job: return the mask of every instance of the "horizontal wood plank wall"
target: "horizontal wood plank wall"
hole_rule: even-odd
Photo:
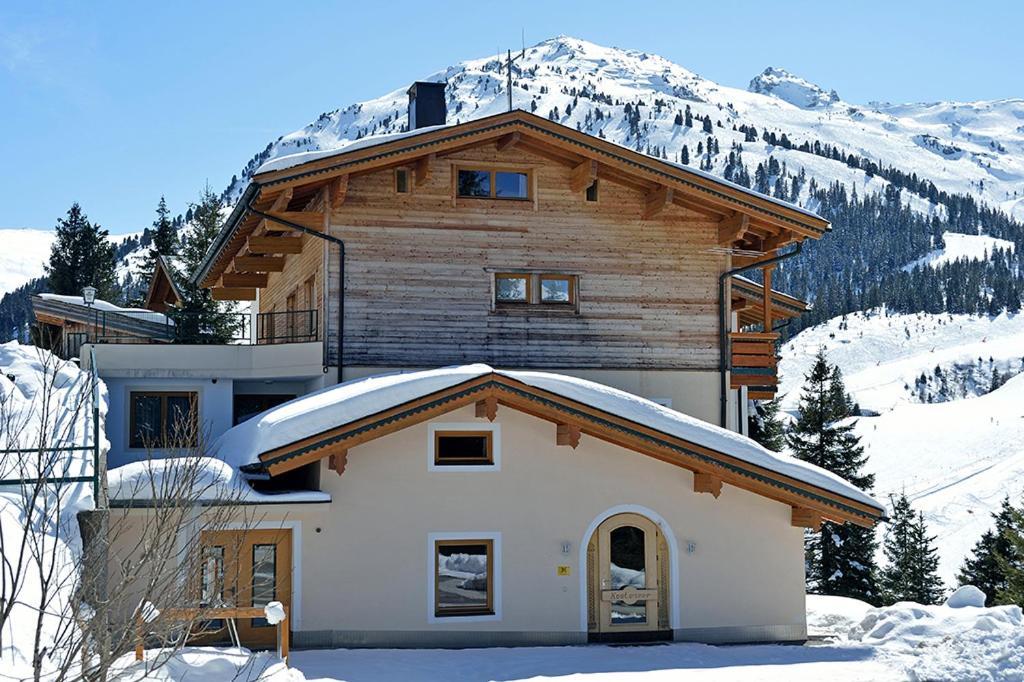
[[[601,180],[598,203],[589,203],[569,189],[570,168],[517,149],[499,153],[492,144],[436,159],[428,181],[418,187],[410,181],[410,194],[395,194],[392,169],[350,179],[345,202],[331,214],[331,232],[347,242],[344,365],[431,366],[478,361],[509,367],[565,368],[716,369],[718,364],[717,277],[725,266],[725,256],[714,251],[718,226],[705,216],[671,205],[653,220],[640,219],[646,203],[643,193]],[[579,273],[579,315],[491,311],[491,270],[521,269]],[[452,207],[453,166],[470,162],[490,162],[536,168],[537,201],[459,200]],[[328,314],[329,362],[336,365],[338,255],[329,250]],[[292,268],[306,267],[293,258],[283,273],[271,276],[271,289],[282,289],[266,298],[282,306],[288,287],[274,287],[280,281],[302,282]]]

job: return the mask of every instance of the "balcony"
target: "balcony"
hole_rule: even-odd
[[[730,344],[730,387],[735,390],[745,386],[748,390],[748,399],[773,400],[777,392],[778,377],[776,347],[776,343],[779,337],[779,333],[745,332],[734,332],[729,334]]]

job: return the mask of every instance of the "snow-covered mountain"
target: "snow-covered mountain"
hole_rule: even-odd
[[[0,229],[0,242],[3,246],[0,250],[0,299],[6,292],[11,291],[44,273],[44,265],[49,259],[51,246],[56,234],[51,230],[26,229]]]
[[[751,81],[749,90],[724,86],[658,56],[643,51],[605,47],[573,37],[559,36],[527,48],[525,57],[513,69],[513,105],[638,150],[678,161],[685,144],[693,166],[701,162],[696,150],[714,135],[721,152],[707,159],[711,171],[723,175],[733,144],[741,145],[744,162],[752,168],[772,155],[794,174],[801,170],[824,186],[838,180],[861,193],[882,191],[888,181],[847,165],[849,153],[933,182],[940,191],[965,194],[1024,219],[1024,99],[910,104],[873,103],[862,105],[844,102],[834,93],[780,69],[768,68]],[[229,187],[229,202],[236,200],[252,172],[269,159],[302,151],[327,150],[369,135],[397,132],[406,128],[407,82],[383,96],[324,113],[307,126],[278,138],[250,161]],[[423,75],[424,80],[447,81],[449,121],[466,121],[507,110],[505,76],[496,57],[483,57]],[[805,142],[813,149],[815,142],[839,147],[843,158],[830,158],[797,148]],[[765,131],[787,136],[790,146],[771,145],[760,139]],[[697,120],[692,128],[681,124],[679,116],[688,106]],[[926,213],[937,209],[915,195],[913,206]],[[758,137],[753,141],[741,127],[757,129]],[[710,116],[712,132],[703,131],[701,121]],[[797,201],[807,201],[806,187]]]

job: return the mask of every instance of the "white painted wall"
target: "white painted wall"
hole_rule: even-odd
[[[555,446],[555,425],[501,406],[498,412],[502,441],[501,471],[436,473],[427,470],[428,424],[478,421],[469,407],[349,450],[348,466],[341,478],[322,465],[322,487],[333,495],[332,504],[308,507],[288,505],[261,507],[261,518],[302,521],[302,621],[297,630],[357,633],[367,642],[387,641],[388,634],[405,643],[430,641],[430,636],[463,633],[585,633],[584,568],[579,547],[588,541],[587,532],[613,508],[650,510],[677,549],[676,589],[669,607],[678,636],[702,639],[794,639],[805,633],[803,531],[790,525],[790,507],[725,484],[720,498],[692,492],[692,475],[685,470],[584,435],[577,450]],[[433,533],[501,533],[502,617],[478,622],[428,618],[427,538]],[[556,576],[557,565],[571,565],[571,577]]]

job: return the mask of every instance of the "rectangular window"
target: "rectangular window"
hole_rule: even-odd
[[[459,169],[457,173],[457,193],[459,197],[468,198],[491,198],[525,200],[530,199],[530,173],[525,171],[505,171],[478,169]]]
[[[435,540],[435,569],[434,573],[435,583],[434,615],[438,617],[455,616],[494,615],[493,540],[468,540]]]
[[[198,400],[196,392],[131,392],[130,397],[130,430],[129,447],[135,448],[190,447],[196,445],[198,415],[197,410]]]
[[[495,275],[495,296],[496,302],[503,303],[526,303],[530,302],[530,291],[531,277],[527,274],[499,274]]]
[[[490,465],[494,464],[492,436],[492,431],[435,431],[434,436],[434,465],[439,466],[466,465]]]
[[[252,548],[252,607],[263,607],[276,599],[277,544],[254,544]],[[251,620],[251,627],[265,627],[269,625],[265,618],[255,618]]]
[[[596,202],[598,199],[598,180],[595,179],[593,183],[586,189],[586,201],[591,202]]]
[[[573,277],[566,275],[540,275],[540,303],[571,304],[574,302],[574,294]]]
[[[399,168],[395,170],[395,191],[398,193],[408,193],[409,189],[408,174],[408,170],[404,168]]]

